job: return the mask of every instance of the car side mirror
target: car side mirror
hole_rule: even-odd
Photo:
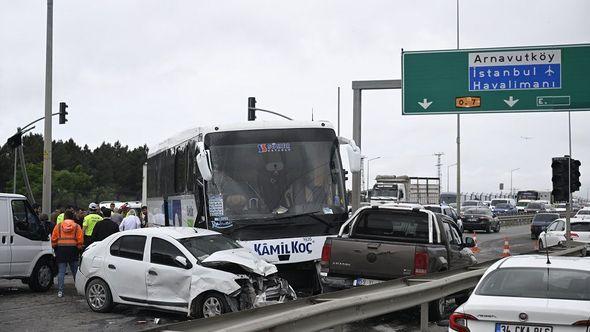
[[[464,241],[464,245],[462,245],[466,248],[470,248],[475,247],[475,242],[473,238],[469,237],[465,237]]]
[[[186,258],[187,257],[180,256],[176,256],[174,259],[175,263],[180,267],[187,269],[189,269],[193,266],[192,265]]]
[[[213,176],[212,173],[210,162],[210,154],[209,150],[202,150],[197,156],[197,165],[202,176],[205,181],[211,181]]]

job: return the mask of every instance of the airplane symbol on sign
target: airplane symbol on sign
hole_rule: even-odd
[[[553,73],[554,75],[554,71],[550,68],[552,67],[550,65],[547,70],[544,72],[548,75],[546,76],[552,76]]]

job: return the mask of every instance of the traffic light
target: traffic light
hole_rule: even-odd
[[[571,169],[570,173],[571,175],[570,182],[571,192],[574,192],[579,191],[581,184],[579,179],[580,177],[580,173],[579,168],[581,164],[582,163],[578,160],[571,159]]]
[[[255,97],[249,97],[248,100],[248,121],[254,121],[256,118],[255,112],[256,102]]]
[[[69,113],[65,110],[69,106],[64,102],[60,102],[59,105],[59,124],[64,124],[67,122],[66,115]]]
[[[552,181],[553,187],[552,194],[555,201],[560,202],[564,202],[569,200],[568,186],[568,157],[557,157],[552,159]]]

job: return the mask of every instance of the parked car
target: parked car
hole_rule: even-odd
[[[498,203],[493,209],[492,211],[497,215],[510,215],[517,214],[517,210],[515,206],[509,203]]]
[[[524,210],[524,213],[532,213],[547,212],[551,212],[553,209],[550,204],[547,203],[542,201],[530,201],[526,206]]]
[[[187,227],[160,227],[139,229],[116,233],[102,241],[93,243],[82,255],[79,271],[75,280],[77,292],[84,296],[89,306],[95,312],[109,312],[115,303],[141,306],[184,313],[191,317],[206,317],[217,316],[227,312],[241,310],[268,304],[277,303],[296,298],[294,291],[285,280],[278,277],[276,266],[266,262],[233,240],[213,231]]]
[[[540,233],[544,231],[552,222],[559,218],[559,213],[537,213],[533,218],[530,227],[531,235],[531,239],[537,239]]]
[[[0,278],[11,279],[20,279],[24,284],[28,284],[33,291],[46,291],[52,287],[57,270],[51,245],[48,234],[24,195],[0,193]]]
[[[498,261],[488,268],[468,300],[457,308],[449,317],[449,331],[498,331],[549,332],[572,331],[586,332],[589,326],[590,300],[590,262],[587,258],[573,257],[550,257],[551,264],[547,264],[547,257],[543,255],[524,255],[507,257]]]
[[[492,213],[489,208],[485,207],[474,207],[464,210],[462,218],[464,230],[469,231],[480,230],[484,230],[488,233],[492,231],[499,232],[501,227],[500,221],[495,214]]]
[[[455,210],[451,207],[447,205],[442,204],[440,205],[423,205],[423,207],[427,210],[429,210],[435,213],[439,213],[447,216],[451,218],[458,226],[461,234],[463,230],[462,220],[461,219]]]
[[[545,248],[564,244],[566,240],[565,235],[565,219],[557,219],[550,224],[545,231],[540,233],[538,242],[540,251]],[[578,242],[590,243],[590,219],[582,219],[572,218],[570,221],[570,232],[572,239]]]
[[[321,281],[325,289],[339,289],[378,283],[387,280],[414,275],[423,275],[440,271],[470,266],[476,263],[475,255],[467,248],[475,246],[472,238],[462,239],[457,226],[449,217],[434,213],[421,207],[379,206],[359,209],[341,228],[338,237],[327,238],[322,251],[321,264]],[[430,317],[435,319],[444,313],[444,298],[430,303]],[[466,294],[459,294],[456,298],[464,298]]]

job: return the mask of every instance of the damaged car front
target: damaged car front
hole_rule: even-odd
[[[191,286],[191,314],[198,317],[211,317],[230,311],[237,311],[274,304],[296,299],[296,294],[287,281],[279,277],[276,266],[266,262],[233,240],[219,234],[177,239],[197,260],[199,265],[207,270],[193,275]],[[211,290],[218,290],[224,292],[222,299]]]

